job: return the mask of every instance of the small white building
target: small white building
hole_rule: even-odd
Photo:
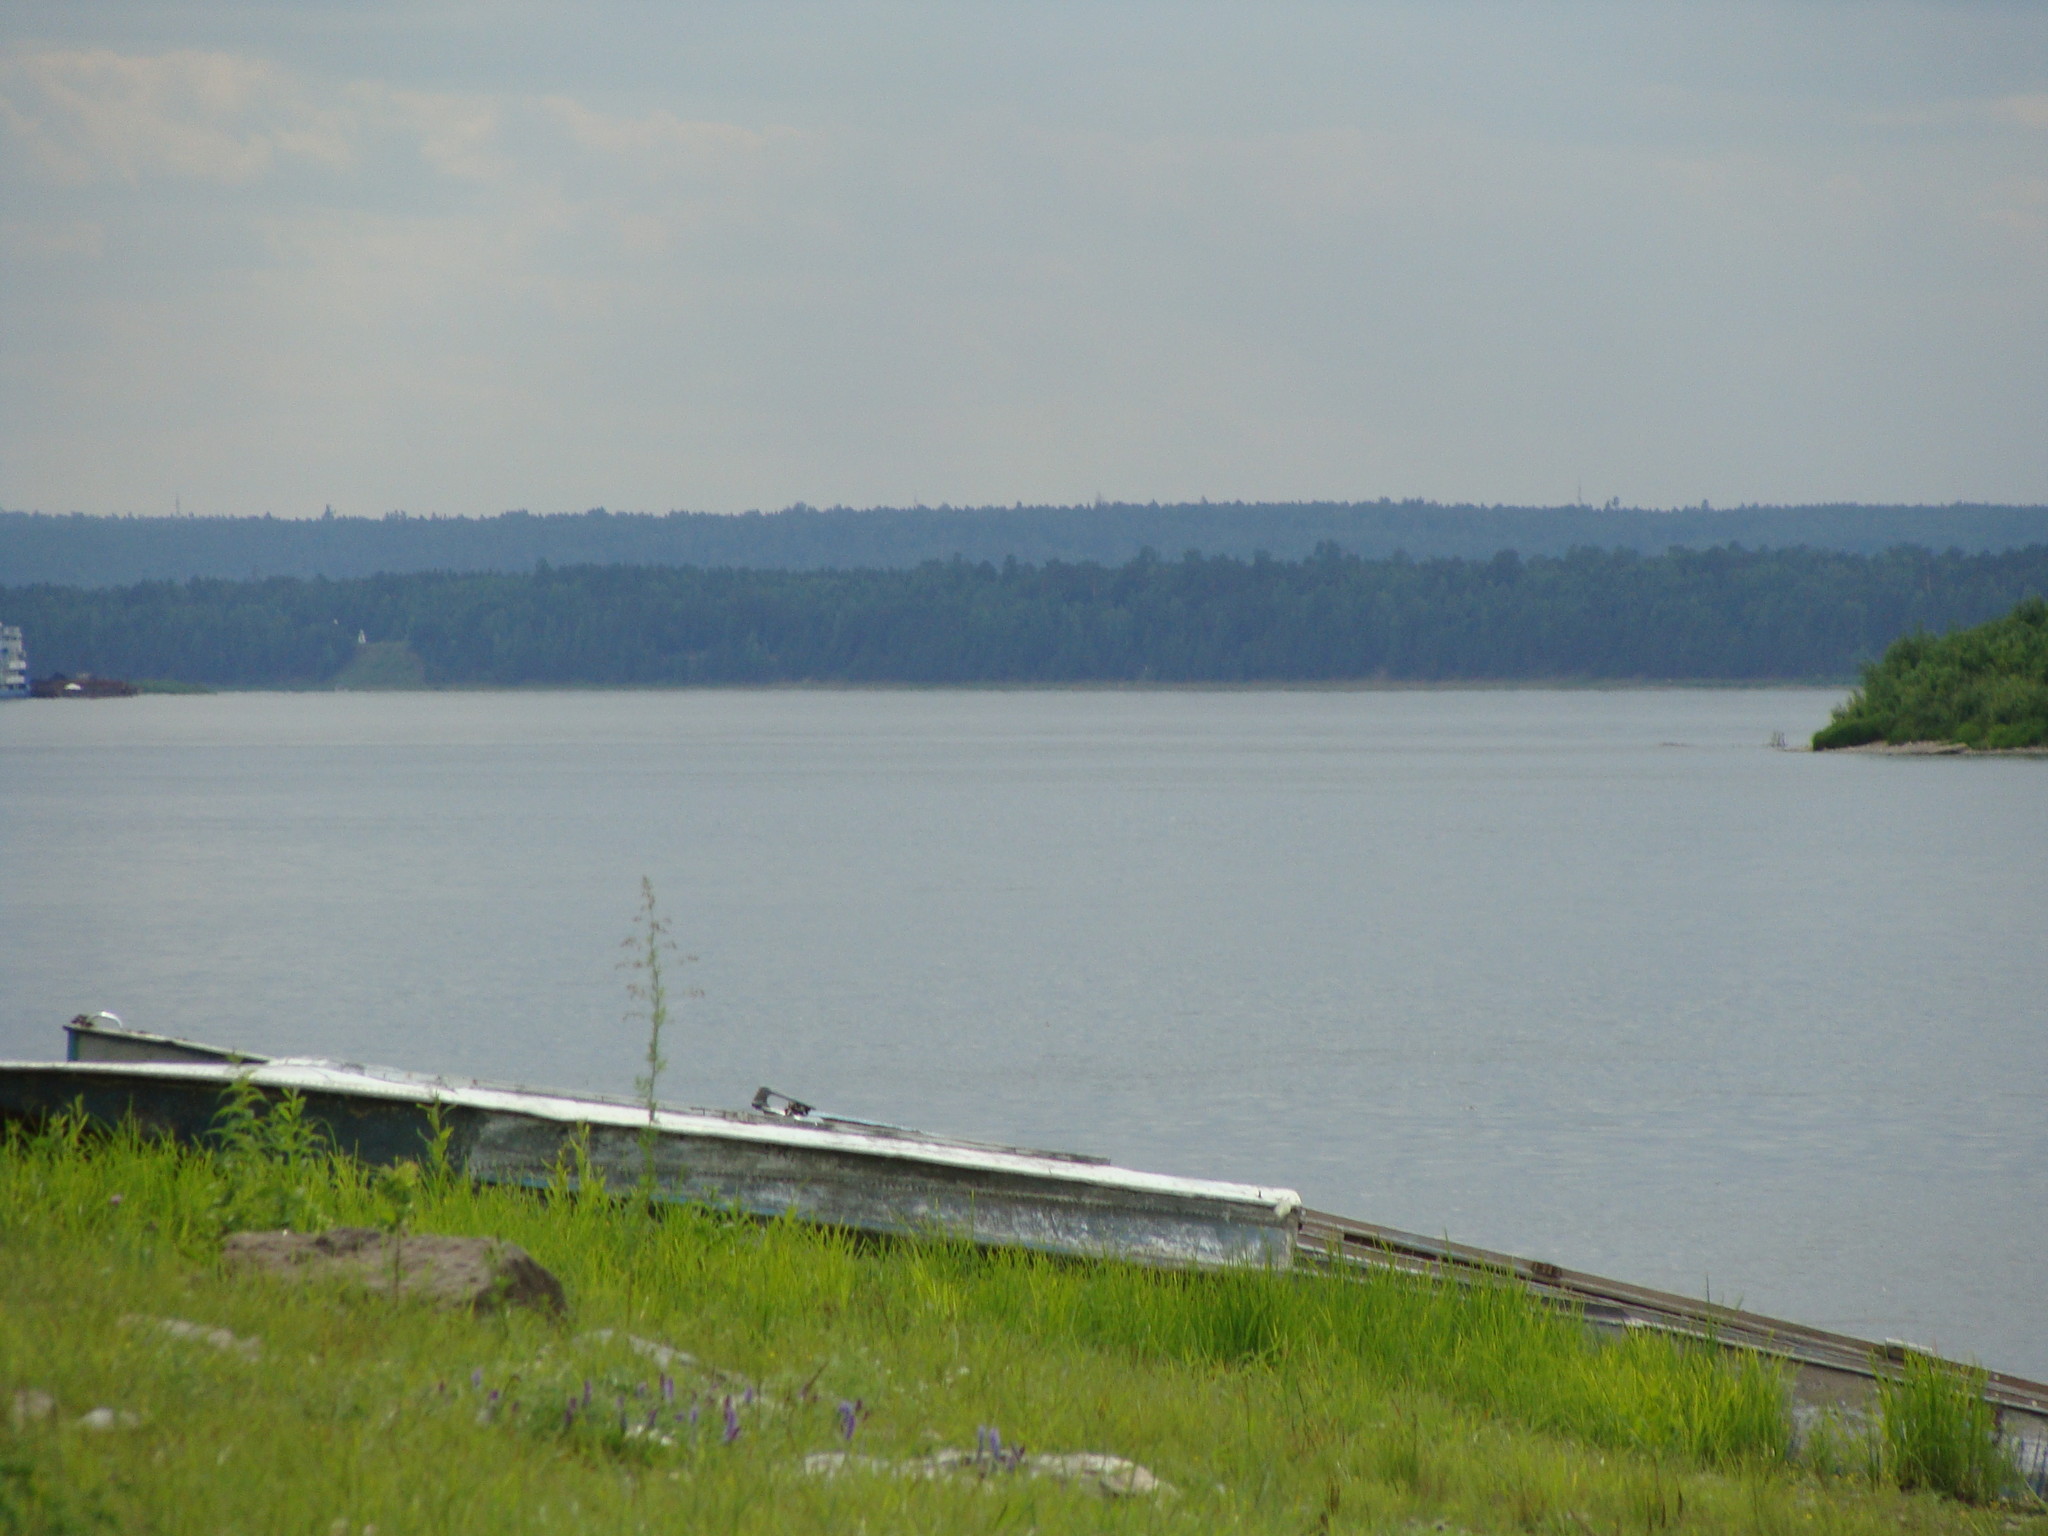
[[[26,651],[22,630],[16,626],[0,625],[0,699],[28,697],[29,691]]]

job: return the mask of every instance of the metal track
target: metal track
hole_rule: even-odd
[[[1303,1261],[1393,1269],[1435,1277],[1475,1281],[1513,1279],[1548,1303],[1577,1310],[1594,1326],[1616,1331],[1650,1329],[1772,1355],[1804,1368],[1874,1381],[1886,1375],[1885,1364],[1902,1360],[1912,1349],[1896,1342],[1881,1344],[1506,1254],[1405,1232],[1320,1211],[1303,1210],[1296,1256]],[[2048,1385],[1994,1371],[1987,1373],[1985,1398],[1997,1407],[2048,1421]]]

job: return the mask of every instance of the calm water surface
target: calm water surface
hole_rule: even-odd
[[[1869,1334],[1915,1339],[2048,1378],[2039,1292],[2048,1252],[2048,760],[1895,760],[1766,751],[1769,732],[1810,733],[1838,696],[1828,691],[766,692],[231,696],[0,707],[0,1056],[56,1055],[64,1017],[105,1006],[137,1026],[242,1044],[576,1087],[627,1089],[639,1047],[615,967],[643,873],[653,878],[692,964],[667,1097],[738,1106],[763,1082],[846,1113],[1110,1155],[1159,1169],[1293,1185],[1316,1205]]]

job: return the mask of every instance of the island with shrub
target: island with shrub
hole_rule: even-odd
[[[2022,601],[2004,618],[1939,636],[1916,632],[1893,643],[1879,660],[1864,670],[1861,685],[1812,739],[1814,750],[1937,743],[1975,750],[2048,749],[2048,601],[2036,596]]]

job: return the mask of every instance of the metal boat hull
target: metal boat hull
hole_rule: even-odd
[[[757,1114],[660,1108],[652,1117],[652,1168],[656,1198],[897,1234],[940,1234],[984,1244],[1171,1265],[1289,1267],[1301,1203],[1294,1192],[1152,1174],[1066,1156],[993,1148],[914,1133]],[[98,1124],[132,1121],[146,1132],[195,1142],[207,1132],[232,1081],[244,1075],[268,1094],[297,1093],[338,1150],[376,1165],[424,1155],[436,1112],[450,1132],[448,1155],[452,1165],[482,1182],[541,1186],[586,1166],[615,1192],[633,1190],[648,1166],[649,1111],[626,1101],[449,1082],[407,1073],[315,1061],[213,1062],[188,1059],[173,1061],[90,1060],[0,1064],[0,1117],[36,1120],[76,1106]]]

